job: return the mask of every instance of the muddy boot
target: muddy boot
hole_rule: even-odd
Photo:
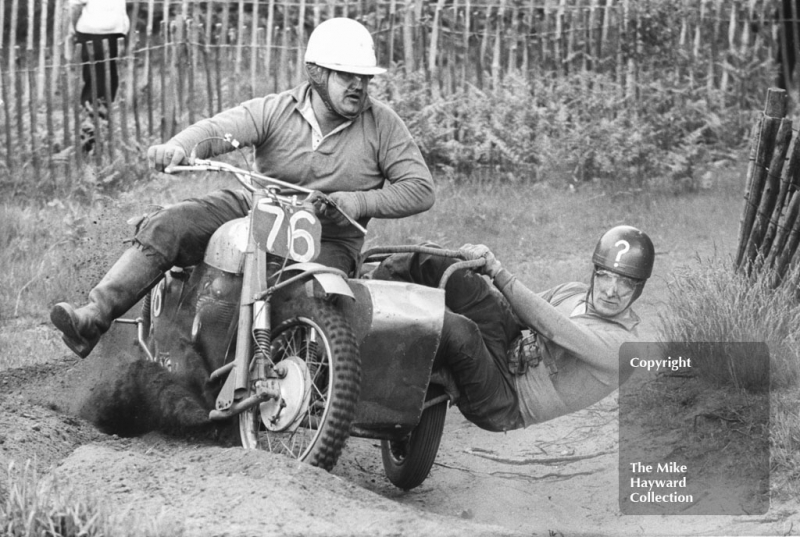
[[[101,281],[89,294],[89,304],[75,310],[69,303],[58,303],[52,309],[50,315],[51,321],[63,334],[62,338],[66,345],[81,358],[88,356],[98,342],[101,335],[107,331],[113,321],[132,307],[163,277],[163,270],[154,257],[148,256],[136,247],[126,250]]]

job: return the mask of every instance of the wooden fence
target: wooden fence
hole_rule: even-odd
[[[658,0],[380,0],[376,1],[270,0],[128,0],[131,30],[119,61],[121,88],[102,125],[82,110],[77,96],[81,85],[79,56],[72,50],[65,0],[0,0],[0,117],[4,123],[0,133],[0,183],[15,184],[32,171],[38,184],[51,182],[55,186],[81,173],[87,163],[102,165],[122,159],[128,162],[141,159],[148,144],[169,138],[178,129],[253,96],[285,89],[304,79],[303,53],[308,34],[320,21],[335,16],[350,16],[363,22],[374,35],[379,62],[403,74],[422,72],[431,86],[432,98],[450,95],[470,85],[492,90],[512,73],[522,77],[558,77],[588,71],[607,73],[620,89],[621,98],[635,96],[659,69],[664,53],[679,59],[669,67],[690,85],[708,88],[710,95],[742,94],[741,86],[750,83],[738,70],[744,64],[767,61],[775,47],[775,0],[685,0],[666,2]],[[97,142],[93,154],[85,154],[81,145],[81,124],[92,121]],[[18,30],[1,35],[5,26]]]

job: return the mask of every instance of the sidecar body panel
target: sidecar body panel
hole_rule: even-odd
[[[440,341],[445,309],[443,290],[408,283],[377,280],[349,280],[349,284],[355,296],[355,301],[342,301],[342,305],[359,343],[362,368],[361,394],[352,431],[352,435],[375,438],[394,438],[404,436],[419,423],[430,377],[434,357]]]

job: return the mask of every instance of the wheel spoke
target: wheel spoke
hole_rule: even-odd
[[[331,405],[337,400],[333,378],[334,371],[331,353],[335,350],[336,360],[357,358],[357,350],[336,333],[332,339],[329,332],[334,325],[339,331],[344,323],[328,325],[330,317],[326,317],[324,323],[320,323],[313,317],[296,316],[288,319],[277,325],[273,331],[271,344],[272,360],[275,364],[285,363],[281,370],[286,373],[278,380],[282,395],[282,401],[271,400],[255,407],[241,418],[242,441],[245,446],[287,455],[297,460],[310,460],[314,464],[322,459],[330,462],[331,458],[319,459],[319,452],[328,453],[333,449],[340,452],[344,441],[338,441],[333,448],[329,440],[325,443],[320,442],[321,435],[332,435],[326,423],[332,419],[338,428],[342,417],[332,414]],[[329,315],[334,311],[326,304],[315,313]],[[252,427],[246,427],[248,421],[252,419]],[[278,419],[270,420],[277,413]],[[345,420],[349,424],[352,416]]]

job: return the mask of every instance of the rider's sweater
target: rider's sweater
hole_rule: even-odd
[[[619,347],[625,342],[638,340],[636,327],[640,320],[630,307],[614,317],[604,317],[597,314],[586,300],[588,285],[581,283],[563,284],[539,296],[503,271],[495,281],[522,322],[538,330],[546,359],[539,366],[530,368],[526,374],[515,377],[520,409],[525,427],[585,408],[602,399],[618,388],[621,379],[626,381],[632,371],[626,363],[620,372]],[[556,365],[553,369],[546,367],[549,360]]]
[[[254,147],[256,167],[260,173],[303,187],[327,193],[339,191],[358,191],[357,200],[363,211],[358,222],[365,226],[370,218],[399,218],[428,210],[434,202],[432,177],[417,146],[404,123],[394,111],[380,101],[369,98],[365,109],[356,119],[349,121],[323,137],[313,117],[308,118],[310,84],[305,83],[291,90],[247,101],[236,107],[199,122],[178,134],[169,142],[180,144],[188,155],[194,148],[199,159],[231,151],[231,145],[221,140],[228,132],[241,144]],[[323,238],[345,240],[360,249],[364,237],[352,226],[340,227],[323,222]]]

